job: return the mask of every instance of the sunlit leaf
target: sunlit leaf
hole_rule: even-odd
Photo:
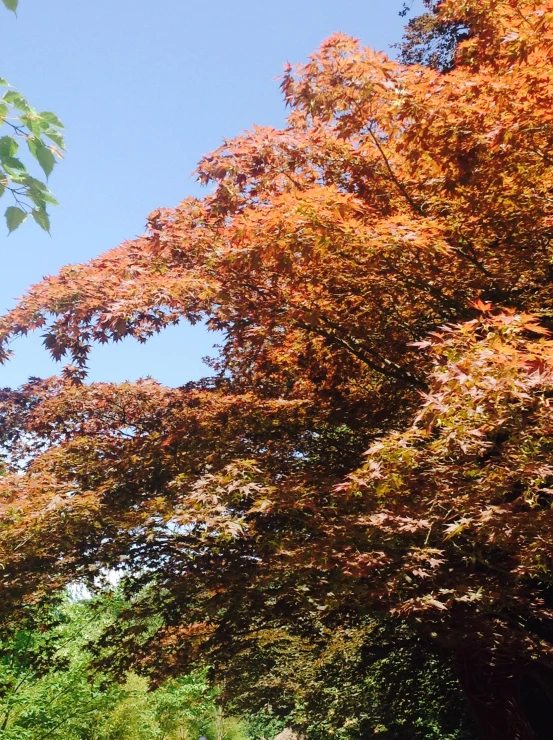
[[[2,0],[3,3],[6,8],[11,11],[15,13],[18,7],[18,0]]]
[[[13,137],[8,136],[4,136],[0,138],[0,159],[12,157],[17,153],[19,147],[18,144]]]
[[[11,206],[6,209],[5,216],[6,221],[8,228],[9,233],[10,233],[17,229],[26,219],[28,214],[23,210],[15,206]]]
[[[31,215],[40,227],[45,231],[49,233],[50,231],[50,220],[48,214],[45,209],[41,208],[36,208],[31,211]]]
[[[30,107],[25,99],[19,92],[10,90],[3,95],[3,100],[11,104],[17,109],[21,110],[25,112],[30,112]]]
[[[64,137],[58,132],[53,129],[45,129],[44,134],[49,138],[63,150],[66,148],[65,143]]]
[[[43,111],[38,114],[41,119],[50,125],[59,128],[63,129],[64,127],[61,121],[57,115],[49,111]]]
[[[47,177],[50,175],[56,163],[55,157],[51,150],[47,147],[43,145],[37,145],[35,155],[37,160],[44,171]]]

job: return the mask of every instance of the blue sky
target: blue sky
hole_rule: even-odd
[[[3,52],[0,73],[39,110],[54,110],[67,126],[67,158],[56,168],[49,184],[63,206],[53,210],[51,238],[29,222],[8,238],[0,225],[3,270],[0,275],[0,311],[8,310],[27,287],[67,263],[84,261],[142,232],[148,212],[158,207],[176,205],[185,195],[202,193],[190,175],[201,156],[253,124],[282,126],[285,114],[276,80],[285,62],[300,63],[333,31],[346,32],[383,51],[400,38],[404,20],[398,16],[403,0],[219,0],[40,0],[20,0],[18,19],[1,10]],[[208,373],[200,358],[210,353],[214,338],[201,327],[182,326],[167,330],[144,346],[131,339],[115,346],[95,348],[91,356],[90,379],[121,381],[150,375],[169,385],[178,385]],[[18,340],[13,346],[17,356],[0,370],[0,386],[17,386],[31,375],[46,377],[59,371],[60,365],[50,361],[37,336]],[[1,212],[9,204],[6,196],[0,202]]]

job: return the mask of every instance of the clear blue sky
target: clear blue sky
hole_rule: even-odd
[[[401,37],[403,19],[398,16],[402,0],[161,0],[20,0],[18,19],[1,9],[2,53],[0,73],[39,110],[55,110],[67,127],[67,157],[56,169],[49,184],[63,206],[53,210],[51,239],[30,222],[7,238],[2,225],[0,231],[3,270],[0,275],[0,311],[10,308],[27,287],[65,264],[84,261],[143,232],[147,214],[156,207],[175,205],[187,195],[202,192],[190,176],[200,156],[253,124],[282,126],[285,114],[276,79],[286,61],[301,62],[334,30],[360,37],[364,43],[384,51]],[[151,375],[167,385],[178,385],[208,373],[200,358],[210,353],[213,339],[202,327],[169,329],[144,346],[132,340],[93,350],[90,379],[119,381]],[[19,386],[30,374],[45,377],[59,371],[60,365],[49,360],[38,336],[18,340],[13,346],[17,357],[0,369],[0,386]],[[0,202],[2,212],[9,203],[6,195]]]

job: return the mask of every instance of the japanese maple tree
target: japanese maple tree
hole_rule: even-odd
[[[523,698],[553,688],[553,455],[553,249],[553,113],[553,2],[540,0],[446,0],[440,6],[441,22],[469,29],[450,71],[400,64],[340,34],[328,39],[304,66],[286,69],[281,86],[290,112],[285,129],[254,127],[199,162],[198,177],[214,187],[208,195],[150,215],[147,233],[84,265],[70,266],[34,287],[0,323],[6,360],[10,338],[40,328],[54,358],[71,358],[60,379],[36,380],[2,395],[2,437],[7,451],[0,534],[2,609],[9,613],[21,599],[36,599],[76,578],[93,581],[104,568],[126,571],[133,614],[107,637],[127,647],[116,658],[168,675],[204,658],[224,672],[244,653],[288,633],[299,636],[321,620],[327,630],[340,629],[378,611],[399,616],[457,656],[458,670],[486,738],[539,738],[541,718]],[[179,321],[204,322],[225,336],[210,378],[172,390],[151,380],[121,384],[84,384],[90,344],[132,336],[141,341]],[[154,614],[161,619],[155,635],[138,628]]]

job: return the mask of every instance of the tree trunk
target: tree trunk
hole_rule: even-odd
[[[458,674],[483,740],[550,740],[553,736],[553,671],[548,667],[529,661],[527,656],[516,655],[505,648],[491,650],[486,648],[474,646],[459,651],[457,663]]]

